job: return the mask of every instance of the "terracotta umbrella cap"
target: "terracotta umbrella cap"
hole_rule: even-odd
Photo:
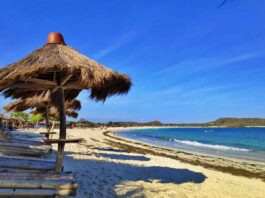
[[[46,43],[49,44],[63,44],[63,45],[65,44],[64,39],[61,33],[57,32],[50,32],[47,37]]]

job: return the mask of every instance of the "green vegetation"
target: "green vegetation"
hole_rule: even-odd
[[[11,113],[11,117],[15,118],[19,118],[20,117],[24,119],[24,120],[28,120],[29,119],[29,115],[28,114],[24,112],[19,111],[17,112]]]
[[[253,126],[265,126],[265,119],[257,118],[220,118],[213,122],[210,122],[207,124],[212,125],[219,126],[236,127]]]
[[[265,126],[265,119],[257,118],[221,118],[214,121],[205,123],[190,123],[176,124],[176,126],[181,126],[186,127],[184,126],[205,127],[211,127],[215,126],[220,127],[238,127],[257,126]]]
[[[38,123],[43,120],[43,118],[41,114],[31,114],[31,115],[29,119],[30,121],[34,123]]]
[[[106,126],[115,127],[126,127],[141,126],[161,126],[165,125],[163,124],[159,121],[155,121],[143,123],[133,122],[110,122],[112,121],[108,122],[109,123],[105,124]]]
[[[83,127],[126,127],[147,126],[168,126],[189,127],[215,127],[213,126],[222,127],[236,127],[257,126],[265,126],[265,119],[257,118],[221,118],[214,121],[205,123],[180,123],[176,124],[172,123],[162,123],[159,121],[154,121],[142,123],[136,122],[114,122],[110,121],[107,123],[96,123],[83,119],[79,119],[81,120],[76,122],[72,121],[68,123],[72,124],[70,125],[75,124],[76,126]]]

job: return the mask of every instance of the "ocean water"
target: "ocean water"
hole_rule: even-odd
[[[118,133],[120,136],[142,142],[177,150],[194,152],[204,154],[217,156],[221,156],[252,161],[265,162],[265,128],[257,127],[250,127],[248,128],[170,128],[148,129],[140,129],[124,131]]]

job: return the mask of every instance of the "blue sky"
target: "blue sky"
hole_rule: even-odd
[[[47,34],[52,31],[62,32],[67,43],[91,58],[117,71],[128,74],[132,78],[133,86],[128,95],[111,97],[103,104],[90,101],[86,92],[82,92],[79,97],[82,102],[82,109],[78,117],[96,121],[141,121],[160,120],[164,122],[199,122],[210,121],[220,117],[265,117],[265,17],[265,0],[234,0],[217,9],[220,0],[191,0],[187,1],[165,0],[137,0],[57,1],[2,0],[0,8],[0,65],[4,66],[21,58],[44,44]],[[1,107],[8,102],[1,97],[0,103]]]

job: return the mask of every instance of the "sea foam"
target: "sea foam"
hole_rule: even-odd
[[[199,147],[204,148],[219,150],[225,150],[238,151],[242,151],[247,152],[250,150],[241,148],[225,146],[221,145],[213,145],[200,143],[195,141],[191,141],[181,140],[173,139],[173,141],[179,143],[187,145]]]

